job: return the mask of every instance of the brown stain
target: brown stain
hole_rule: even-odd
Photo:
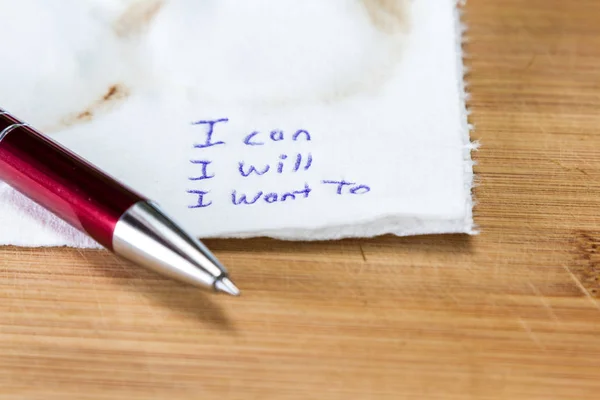
[[[395,66],[400,60],[402,52],[401,34],[407,34],[410,28],[410,0],[361,0],[370,19],[375,28],[388,35],[397,42],[392,48],[396,49],[391,54],[391,58],[384,64],[370,69],[358,83],[349,84],[328,93],[322,93],[318,95],[318,99],[326,103],[333,103],[347,99],[357,95],[377,92],[392,77]],[[114,23],[113,28],[117,36],[124,39],[133,36],[143,34],[144,30],[149,26],[164,4],[164,0],[148,0],[135,3],[128,7]],[[63,119],[59,127],[55,127],[54,130],[93,120],[98,113],[113,104],[107,104],[124,99],[129,95],[124,85],[111,85],[99,102],[94,103],[83,111]],[[282,105],[287,106],[304,103],[299,99],[278,100],[271,105]],[[312,97],[309,101],[315,101]]]
[[[408,30],[409,20],[408,16],[409,0],[362,0],[370,18],[375,27],[384,33],[393,34],[404,32]]]
[[[64,117],[57,126],[44,128],[44,131],[50,133],[79,124],[93,121],[95,117],[104,113],[108,112],[129,96],[129,92],[125,86],[121,84],[112,84],[100,98],[82,111]]]
[[[368,94],[375,94],[392,78],[397,65],[401,60],[403,52],[403,41],[410,30],[410,0],[362,0],[366,12],[374,27],[388,36],[391,43],[388,61],[364,71],[364,74],[359,81],[342,87],[335,91],[319,96],[325,103],[333,103],[345,100],[357,95]]]
[[[93,115],[91,111],[87,110],[77,115],[76,119],[82,121],[88,121],[92,119],[93,117]]]
[[[146,0],[148,1],[137,2],[129,7],[125,11],[114,23],[113,28],[118,37],[124,38],[140,34],[147,28],[164,4],[163,0]]]
[[[597,298],[600,297],[600,231],[579,230],[575,232],[574,245],[574,266],[570,269],[580,282],[583,287],[593,296]]]
[[[360,73],[358,78],[334,88],[316,93],[305,97],[285,98],[279,98],[272,100],[261,101],[262,106],[279,107],[292,107],[317,102],[325,104],[335,104],[360,95],[374,95],[383,88],[388,81],[393,78],[396,67],[401,60],[404,48],[404,41],[411,28],[410,0],[361,0],[364,7],[364,11],[375,28],[386,35],[389,42],[389,51],[385,54],[389,57],[383,62],[367,67]],[[248,105],[256,105],[258,100],[254,99]]]
[[[111,85],[105,95],[102,98],[103,102],[108,102],[126,97],[126,91],[125,91],[123,86],[119,85]]]

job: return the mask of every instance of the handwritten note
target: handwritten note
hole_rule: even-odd
[[[471,193],[472,175],[471,149],[465,106],[458,18],[454,0],[392,1],[394,8],[377,1],[221,1],[209,7],[202,2],[165,2],[139,40],[143,47],[130,49],[131,58],[138,57],[129,74],[106,82],[111,90],[94,95],[87,109],[74,109],[68,119],[47,110],[22,117],[47,123],[54,138],[153,200],[191,232],[200,237],[243,237],[262,236],[298,240],[310,240],[373,236],[381,234],[474,233]],[[24,245],[56,245],[95,246],[89,240],[0,183],[0,243]],[[38,91],[30,95],[37,101],[44,95]],[[28,79],[43,79],[35,70]],[[85,99],[81,100],[66,106],[79,107]]]
[[[315,197],[320,190],[334,191],[339,195],[362,195],[371,191],[370,187],[364,184],[342,180],[324,179],[319,182],[306,183],[300,188],[277,192],[267,192],[261,189],[262,177],[268,174],[300,174],[304,171],[308,171],[313,165],[313,157],[311,152],[304,153],[300,152],[291,154],[281,153],[276,160],[262,159],[257,163],[251,163],[244,160],[237,161],[237,165],[230,165],[237,170],[240,177],[248,179],[255,183],[256,189],[251,192],[241,192],[233,187],[227,200],[221,193],[213,195],[211,180],[217,178],[216,174],[211,171],[211,166],[215,161],[211,158],[209,149],[214,146],[227,146],[226,142],[214,138],[218,137],[219,124],[228,123],[228,118],[200,120],[193,123],[203,128],[200,136],[202,140],[192,146],[197,150],[199,158],[190,160],[190,163],[198,166],[198,175],[187,178],[193,182],[201,182],[186,192],[195,197],[194,202],[187,207],[193,209],[208,208],[216,201],[228,202],[233,206],[246,206],[253,205],[260,201],[269,204],[280,202],[288,202]],[[246,146],[252,147],[259,146],[276,146],[278,142],[286,141],[291,142],[311,142],[311,133],[305,129],[300,129],[290,132],[285,132],[280,129],[273,129],[268,132],[253,131],[238,138]],[[315,184],[328,187],[320,187],[314,192]]]

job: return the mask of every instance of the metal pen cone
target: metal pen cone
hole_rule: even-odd
[[[155,205],[143,200],[131,207],[120,219],[115,228],[113,236],[113,248],[116,253],[133,262],[180,281],[208,289],[216,290],[237,296],[240,292],[227,277],[227,271],[211,252],[199,241],[185,232]]]
[[[225,293],[234,296],[238,296],[240,295],[240,291],[230,279],[226,277],[223,277],[215,282],[215,288],[217,291]]]

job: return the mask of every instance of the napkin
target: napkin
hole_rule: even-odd
[[[0,36],[9,39],[0,57],[0,105],[156,202],[173,218],[198,237],[241,237],[264,236],[294,240],[309,240],[366,237],[383,234],[476,233],[472,216],[472,160],[466,109],[461,46],[462,30],[456,0],[247,0],[164,0],[0,0]],[[0,182],[0,243],[27,246],[57,246],[96,247],[96,243]]]

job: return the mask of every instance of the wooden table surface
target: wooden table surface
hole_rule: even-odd
[[[472,118],[483,147],[474,157],[479,161],[476,218],[483,234],[476,236],[433,236],[310,243],[281,242],[268,239],[213,241],[207,243],[230,268],[244,292],[241,298],[209,296],[127,264],[101,250],[1,248],[0,253],[0,399],[32,399],[189,399],[600,399],[600,9],[600,0],[471,0],[466,7],[465,20],[471,28],[467,45]]]

